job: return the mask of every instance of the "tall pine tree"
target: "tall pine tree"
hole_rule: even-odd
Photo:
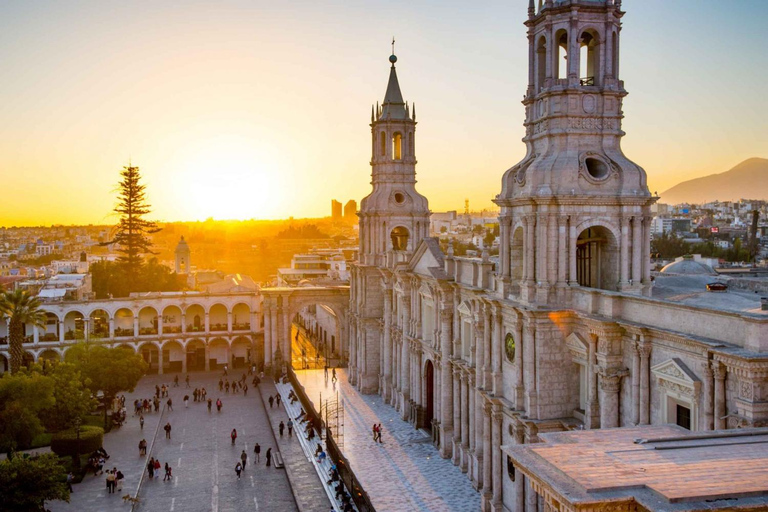
[[[114,210],[120,217],[113,239],[102,245],[118,244],[117,251],[123,254],[117,259],[124,267],[129,291],[136,291],[140,284],[140,273],[143,262],[142,254],[157,254],[152,251],[152,243],[149,235],[160,231],[155,222],[149,221],[144,218],[151,210],[151,206],[146,202],[145,187],[141,182],[141,177],[138,166],[124,166],[120,173],[122,180],[118,183],[119,201]]]

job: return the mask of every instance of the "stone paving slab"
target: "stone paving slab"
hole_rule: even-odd
[[[182,512],[211,511],[215,512],[266,511],[284,512],[298,510],[285,470],[265,467],[263,455],[269,447],[276,449],[270,425],[261,403],[259,393],[251,384],[248,395],[218,393],[218,373],[191,373],[191,387],[205,386],[214,402],[219,395],[223,403],[222,412],[217,414],[215,404],[210,414],[205,404],[192,402],[185,408],[182,399],[185,394],[191,395],[192,389],[185,389],[183,381],[178,388],[169,388],[175,410],[145,415],[144,432],[140,431],[138,418],[132,415],[130,404],[138,397],[152,397],[155,383],[172,383],[172,376],[146,376],[134,392],[125,394],[129,412],[125,425],[105,435],[105,448],[110,455],[108,467],[117,466],[126,476],[122,492],[107,495],[104,476],[87,475],[81,484],[76,484],[69,504],[62,502],[48,502],[47,507],[53,512],[92,512],[130,510],[130,506],[121,499],[124,494],[135,494],[139,479],[149,457],[154,456],[164,464],[167,460],[173,469],[173,481],[163,482],[161,477],[146,481],[139,494],[140,504],[137,510],[143,512]],[[139,457],[138,442],[143,436],[150,444],[156,428],[169,421],[172,426],[171,440],[165,439],[164,431],[160,429],[153,451],[145,457]],[[241,480],[237,479],[234,469],[243,448],[248,455],[248,464]],[[262,445],[262,463],[252,466],[254,441]],[[236,428],[239,434],[235,446],[230,443],[231,428]]]
[[[293,437],[288,435],[287,426],[281,439],[279,435],[279,424],[281,420],[287,424],[289,417],[283,403],[279,408],[276,404],[272,409],[268,405],[268,397],[277,395],[277,389],[272,379],[268,376],[259,386],[263,404],[271,425],[274,437],[285,462],[285,468],[300,512],[328,512],[331,508],[331,504],[320,479],[311,461],[309,461],[298,440],[297,436],[302,434],[294,429]]]
[[[463,512],[480,509],[480,494],[475,491],[466,475],[449,460],[442,459],[426,433],[401,420],[396,410],[383,402],[379,395],[362,395],[349,384],[344,370],[337,370],[339,381],[335,384],[325,379],[323,370],[300,370],[295,373],[316,407],[321,393],[324,399],[338,392],[344,404],[345,419],[342,451],[377,511],[405,511],[426,510],[430,511]],[[383,428],[382,444],[372,442],[372,428],[373,423],[381,423]]]

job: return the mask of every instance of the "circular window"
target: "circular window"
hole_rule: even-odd
[[[607,165],[601,160],[594,158],[587,158],[585,161],[587,171],[592,178],[600,180],[606,178],[609,173],[609,169]]]
[[[403,193],[398,192],[394,194],[394,198],[396,203],[401,204],[405,201],[405,197]]]
[[[511,362],[514,362],[515,358],[515,341],[513,335],[510,333],[508,333],[505,338],[505,351],[507,359]]]

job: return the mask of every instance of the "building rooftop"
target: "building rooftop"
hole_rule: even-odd
[[[768,428],[727,430],[695,433],[674,425],[661,425],[626,428],[540,434],[541,443],[503,446],[503,450],[512,458],[517,469],[546,489],[567,510],[586,508],[599,503],[624,504],[628,507],[634,502],[648,510],[681,511],[706,510],[765,510],[768,505]]]
[[[728,285],[728,279],[719,278],[715,276],[701,275],[683,275],[661,274],[656,277],[652,291],[652,298],[703,308],[768,316],[768,311],[761,310],[761,294],[729,286],[728,291],[724,293],[707,291],[707,284],[715,282],[723,282]]]

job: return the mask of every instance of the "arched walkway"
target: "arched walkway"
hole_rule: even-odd
[[[109,314],[104,309],[96,309],[89,314],[89,339],[104,339],[109,338]]]
[[[8,371],[9,371],[9,360],[4,354],[0,354],[0,374],[4,373]]]
[[[114,323],[115,337],[134,337],[134,314],[130,309],[124,308],[116,310],[114,317]]]
[[[139,353],[149,366],[147,372],[148,373],[154,374],[159,372],[159,352],[157,347],[154,343],[148,342],[139,346]]]
[[[231,360],[233,368],[243,368],[248,366],[253,359],[251,352],[251,341],[247,337],[241,336],[232,341],[231,352]]]
[[[186,344],[186,371],[199,371],[208,369],[208,363],[206,359],[206,352],[207,352],[205,344],[199,339],[193,339]]]
[[[163,359],[163,373],[172,372],[182,372],[184,369],[185,363],[184,365],[185,354],[184,347],[178,341],[172,340],[163,344],[162,349]]]
[[[156,309],[149,306],[144,306],[139,312],[138,319],[139,317],[139,335],[154,335],[158,334],[158,314]]]
[[[212,371],[224,367],[224,365],[230,364],[230,347],[228,341],[222,338],[215,338],[209,342],[208,351],[209,364]]]
[[[166,306],[162,313],[163,329],[163,334],[181,333],[183,320],[181,309],[177,305]]]
[[[44,361],[42,360],[51,361],[61,361],[61,357],[59,353],[55,350],[51,349],[46,349],[41,351],[38,357],[38,361]]]

